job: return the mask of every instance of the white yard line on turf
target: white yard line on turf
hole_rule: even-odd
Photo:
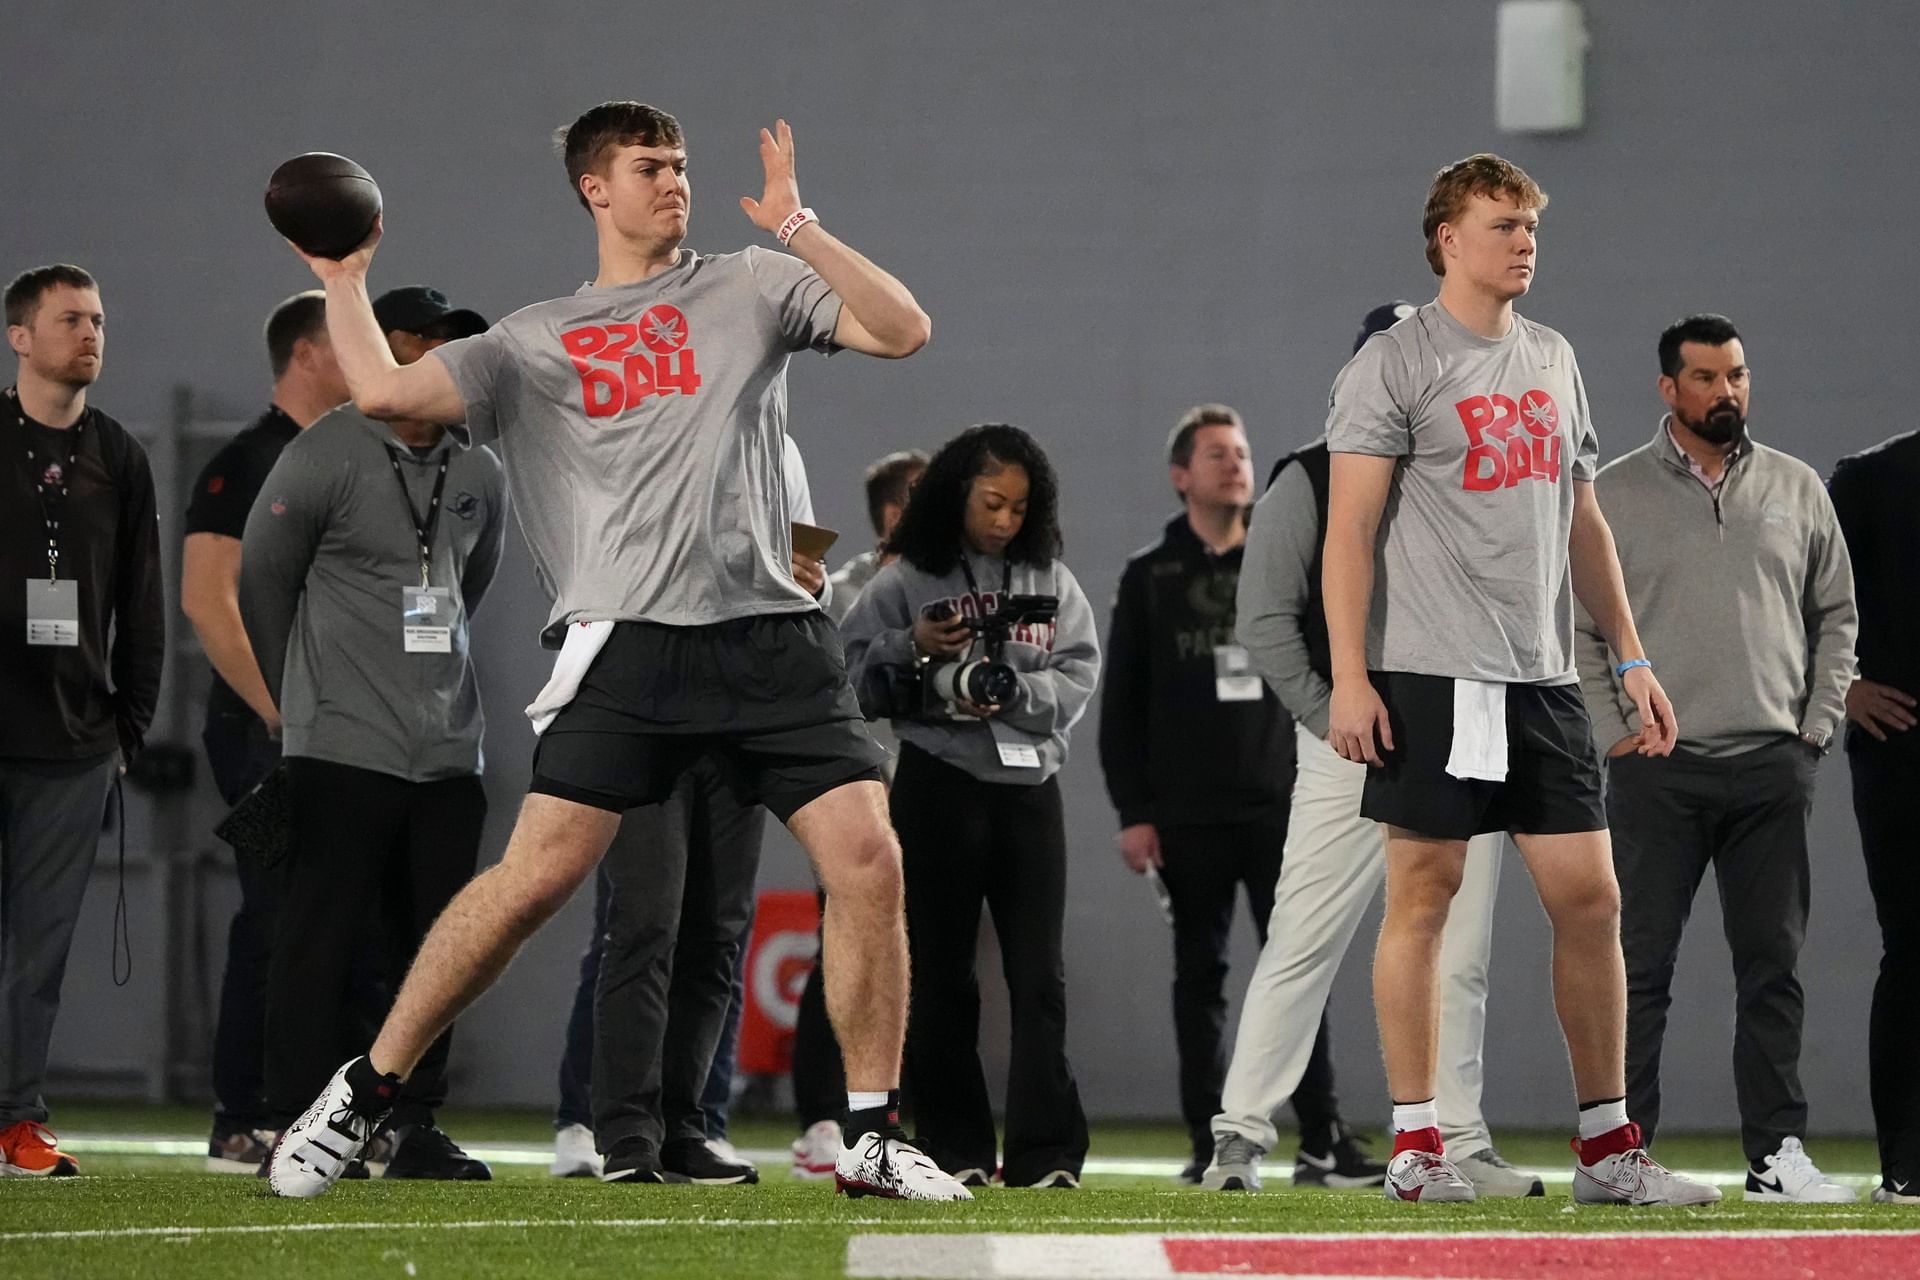
[[[62,1147],[76,1155],[97,1154],[184,1157],[205,1157],[206,1141],[142,1135],[84,1133],[60,1138]],[[1182,1161],[1171,1159],[1088,1157],[1083,1174],[1172,1178],[1182,1169]],[[554,1155],[550,1145],[524,1142],[502,1142],[464,1147],[473,1157],[505,1166],[535,1166],[548,1164]],[[785,1167],[791,1164],[791,1153],[785,1149],[739,1150],[738,1155],[759,1166]],[[1687,1176],[1723,1186],[1744,1185],[1745,1170],[1683,1170]],[[1549,1185],[1567,1186],[1572,1182],[1570,1167],[1520,1168]],[[1841,1183],[1861,1190],[1877,1184],[1878,1177],[1864,1174],[1828,1175]],[[1292,1170],[1281,1165],[1262,1173],[1269,1182],[1291,1183]]]

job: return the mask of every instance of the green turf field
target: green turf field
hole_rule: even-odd
[[[827,1186],[794,1182],[779,1165],[763,1165],[764,1185],[740,1188],[636,1187],[550,1179],[529,1145],[488,1184],[346,1183],[316,1202],[276,1201],[257,1180],[204,1174],[193,1155],[115,1155],[81,1149],[82,1179],[0,1181],[0,1276],[172,1277],[417,1276],[827,1277],[843,1275],[849,1236],[876,1231],[1262,1231],[1916,1229],[1920,1214],[1870,1205],[1812,1207],[1743,1205],[1736,1190],[1719,1208],[1689,1212],[1574,1209],[1561,1182],[1544,1200],[1424,1208],[1389,1204],[1372,1194],[1292,1191],[1277,1177],[1260,1196],[1210,1194],[1173,1186],[1165,1176],[1091,1175],[1083,1192],[988,1189],[972,1204],[931,1206],[836,1198]],[[181,1109],[67,1108],[57,1117],[62,1136],[84,1143],[117,1135],[159,1135],[204,1140],[204,1114]],[[444,1125],[466,1145],[544,1143],[550,1135],[543,1118],[529,1115],[448,1114]],[[1169,1158],[1181,1153],[1182,1135],[1172,1126],[1104,1127],[1095,1131],[1095,1156]],[[1730,1139],[1676,1137],[1662,1143],[1661,1156],[1676,1167],[1729,1171],[1739,1168],[1738,1145]],[[1823,1168],[1866,1181],[1874,1165],[1869,1141],[1827,1139],[1811,1144]],[[1510,1136],[1504,1150],[1516,1162],[1550,1171],[1567,1167],[1564,1136]],[[787,1127],[751,1123],[733,1135],[743,1150],[784,1147]]]

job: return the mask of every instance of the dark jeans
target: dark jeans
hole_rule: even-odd
[[[264,869],[247,859],[235,859],[241,901],[228,929],[226,962],[222,980],[211,1061],[211,1077],[216,1100],[216,1127],[226,1130],[259,1128],[267,1124],[264,1064],[265,1028],[269,969],[274,934],[285,891],[285,864]],[[223,802],[231,807],[273,770],[280,757],[279,744],[269,736],[264,722],[249,711],[210,711],[202,737],[211,772]]]
[[[276,1126],[292,1122],[318,1094],[343,1060],[363,1050],[352,1001],[355,954],[368,948],[365,916],[377,912],[379,959],[396,986],[438,914],[473,875],[488,801],[478,776],[415,783],[386,774],[300,756],[287,761],[294,843],[287,861],[287,885],[270,967],[266,1062],[268,1107]],[[445,1099],[451,1028],[432,1044],[403,1087],[391,1121],[395,1126],[428,1121]]]
[[[1915,797],[1920,794],[1920,730],[1909,730],[1881,744],[1854,731],[1848,744],[1854,807],[1884,949],[1872,999],[1869,1033],[1870,1092],[1883,1176],[1912,1188],[1920,1181],[1920,1024],[1910,1004],[1920,986],[1920,838],[1915,837]]]
[[[840,1120],[846,1104],[844,1068],[839,1048],[825,1005],[824,950],[817,946],[815,963],[800,997],[794,1036],[791,1080],[800,1126],[803,1131],[822,1120]],[[824,917],[825,894],[819,894],[820,909]]]
[[[1732,757],[1711,758],[1680,751],[1663,760],[1629,755],[1610,760],[1607,805],[1622,903],[1621,933],[1628,987],[1626,1074],[1628,1111],[1651,1146],[1661,1117],[1660,1063],[1675,962],[1695,894],[1709,865],[1713,866],[1736,983],[1734,1080],[1746,1156],[1756,1162],[1806,1131],[1807,1107],[1799,1076],[1804,1000],[1795,965],[1805,934],[1810,898],[1806,830],[1818,760],[1815,751],[1795,737]]]
[[[1174,946],[1173,1009],[1178,1057],[1181,1110],[1196,1158],[1210,1159],[1213,1151],[1212,1120],[1221,1110],[1221,1093],[1228,1064],[1226,1035],[1228,954],[1232,922],[1239,891],[1243,885],[1259,945],[1265,947],[1288,826],[1288,812],[1283,808],[1257,819],[1231,825],[1159,827],[1163,863],[1160,873],[1172,902]],[[1314,1047],[1291,1101],[1301,1125],[1301,1148],[1323,1155],[1338,1135],[1339,1113],[1331,1055],[1330,1031],[1323,1011]]]
[[[1063,934],[1067,857],[1058,777],[1036,786],[983,782],[910,744],[902,749],[890,799],[892,819],[902,845],[913,985],[904,1064],[922,1149],[949,1173],[975,1167],[991,1174],[995,1166],[995,1124],[978,1050],[979,1022],[976,946],[982,903],[991,911],[1010,999],[1011,1031],[1004,1175],[1007,1186],[1028,1185],[1054,1170],[1080,1171],[1089,1145],[1085,1115],[1067,1054]]]
[[[709,1137],[702,1099],[727,1022],[739,951],[751,922],[765,809],[737,792],[711,757],[684,771],[667,803],[629,810],[602,865],[610,886],[596,993],[590,1093],[595,1144],[604,1154],[628,1139],[638,1139],[657,1150],[665,1140]]]

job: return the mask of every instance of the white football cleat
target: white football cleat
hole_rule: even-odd
[[[329,1190],[364,1149],[389,1108],[384,1099],[374,1100],[380,1110],[370,1111],[355,1105],[357,1100],[345,1076],[356,1059],[338,1069],[318,1098],[275,1142],[267,1159],[269,1186],[276,1196],[311,1199]]]
[[[896,1132],[891,1134],[875,1131],[860,1135],[839,1153],[835,1168],[836,1190],[852,1198],[868,1195],[897,1199],[936,1201],[972,1201],[972,1193]]]
[[[1573,1181],[1573,1198],[1577,1204],[1622,1204],[1636,1206],[1693,1206],[1719,1202],[1723,1197],[1718,1188],[1666,1169],[1651,1157],[1644,1148],[1637,1146],[1601,1158],[1590,1164],[1577,1157]]]
[[[1395,1155],[1388,1164],[1382,1193],[1389,1200],[1429,1203],[1438,1202],[1470,1202],[1476,1199],[1475,1188],[1443,1154],[1410,1148]]]

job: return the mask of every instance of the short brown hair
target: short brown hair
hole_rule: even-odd
[[[325,293],[316,289],[293,294],[276,306],[264,326],[264,335],[269,355],[272,376],[277,380],[285,373],[292,361],[296,344],[301,339],[314,340],[326,335]]]
[[[1473,196],[1508,196],[1524,208],[1534,210],[1545,209],[1549,197],[1531,177],[1516,165],[1491,153],[1478,153],[1443,167],[1435,176],[1426,201],[1422,223],[1427,261],[1436,276],[1444,276],[1444,265],[1437,240],[1437,229],[1444,223],[1451,223],[1461,216]]]
[[[1194,447],[1194,437],[1201,428],[1210,425],[1225,425],[1244,430],[1244,425],[1237,411],[1226,405],[1218,403],[1206,403],[1194,407],[1184,414],[1168,437],[1167,456],[1169,465],[1183,467],[1190,465]]]
[[[557,133],[556,140],[561,150],[571,188],[584,209],[592,209],[580,188],[580,177],[601,168],[611,147],[638,145],[667,148],[684,146],[684,136],[677,118],[652,106],[634,101],[608,101],[592,108]]]
[[[927,455],[917,450],[906,450],[888,454],[877,460],[866,469],[864,476],[865,495],[871,524],[876,535],[883,535],[884,510],[888,503],[905,506],[913,482],[927,467],[929,460]]]
[[[51,289],[63,285],[79,289],[98,289],[97,282],[87,271],[76,265],[60,263],[29,269],[13,279],[6,288],[4,294],[5,321],[8,326],[29,325],[37,311],[40,300]]]

